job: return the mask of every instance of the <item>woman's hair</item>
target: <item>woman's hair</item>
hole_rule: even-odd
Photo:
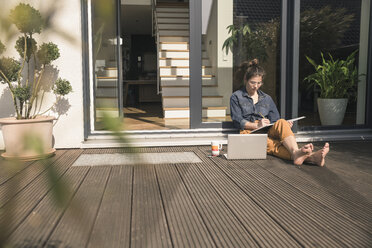
[[[241,83],[242,83],[244,79],[244,82],[247,81],[253,77],[257,76],[261,76],[263,77],[265,76],[265,72],[263,68],[260,66],[259,65],[258,59],[252,59],[254,60],[244,62],[239,66],[237,71],[235,74],[235,80]]]

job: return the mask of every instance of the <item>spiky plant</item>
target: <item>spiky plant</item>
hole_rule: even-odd
[[[308,87],[313,87],[314,84],[320,88],[320,98],[348,98],[351,92],[354,88],[358,81],[358,77],[359,77],[356,65],[355,64],[355,56],[358,50],[356,50],[348,56],[345,60],[339,59],[334,59],[331,54],[328,53],[329,59],[325,59],[323,53],[321,53],[322,60],[321,64],[317,64],[314,60],[306,56],[306,57],[310,64],[312,64],[315,70],[313,74],[308,75],[304,80],[310,83]]]

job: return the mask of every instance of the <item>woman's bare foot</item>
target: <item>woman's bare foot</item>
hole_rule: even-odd
[[[307,144],[302,147],[294,152],[292,156],[294,164],[297,165],[302,165],[305,160],[312,154],[313,149],[313,145],[314,144],[310,143],[308,144]]]
[[[306,162],[312,163],[317,165],[320,166],[324,166],[325,162],[325,158],[330,149],[329,147],[329,143],[325,143],[324,147],[320,150],[311,154],[306,160]]]

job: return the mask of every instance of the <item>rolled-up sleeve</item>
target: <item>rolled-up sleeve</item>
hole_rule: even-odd
[[[242,110],[238,100],[237,96],[233,94],[230,98],[230,104],[231,118],[235,127],[238,128],[240,128],[240,130],[244,130],[245,126],[245,125],[248,121],[243,118]]]

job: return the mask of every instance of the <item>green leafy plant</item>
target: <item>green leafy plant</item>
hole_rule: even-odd
[[[237,46],[240,42],[242,51],[239,51],[240,55],[244,57],[243,60],[250,60],[256,58],[263,62],[267,60],[268,56],[268,50],[272,45],[276,43],[275,40],[277,37],[277,32],[279,29],[279,24],[278,20],[271,20],[271,21],[254,25],[245,24],[240,26],[234,25],[229,25],[227,28],[230,35],[224,42],[222,48],[228,55],[229,51],[233,52],[233,48]]]
[[[17,119],[29,119],[34,118],[41,113],[36,110],[35,105],[42,104],[37,100],[46,92],[41,86],[42,79],[46,68],[54,61],[60,57],[60,53],[57,45],[51,42],[41,44],[38,48],[37,43],[33,36],[42,32],[45,22],[39,11],[28,4],[20,3],[15,8],[10,11],[9,22],[16,26],[21,35],[16,42],[15,48],[20,56],[19,60],[8,57],[0,57],[0,83],[7,84],[12,96]],[[57,97],[64,96],[71,92],[72,88],[69,81],[60,78],[53,82],[53,91]],[[5,45],[0,41],[0,56],[5,50]],[[23,73],[26,66],[28,72]]]
[[[355,86],[358,81],[358,73],[357,68],[355,64],[355,56],[358,50],[356,50],[348,56],[345,60],[339,59],[334,59],[331,54],[328,54],[329,58],[328,60],[325,59],[323,53],[321,53],[322,62],[318,65],[315,61],[307,56],[306,57],[310,64],[312,64],[315,70],[313,74],[308,75],[304,80],[310,83],[308,87],[312,87],[316,84],[320,89],[320,98],[348,98],[353,90]]]

